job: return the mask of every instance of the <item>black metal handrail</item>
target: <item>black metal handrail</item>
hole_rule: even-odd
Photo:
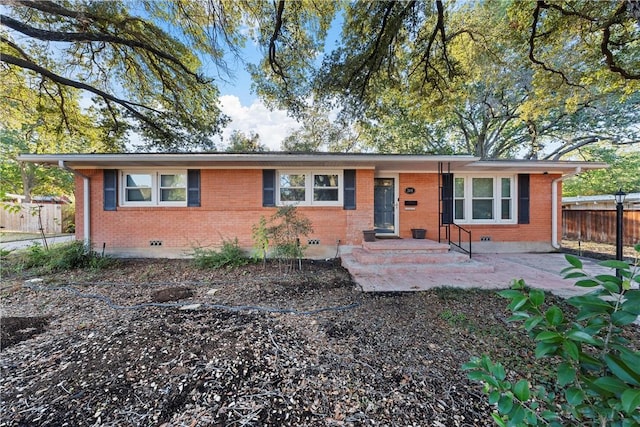
[[[454,245],[462,251],[468,254],[471,259],[472,255],[472,248],[471,231],[464,228],[454,223],[449,224],[449,226],[453,226],[457,228],[458,234],[458,239],[457,243],[451,239],[451,233],[448,226],[447,228],[447,232],[449,243],[450,245]],[[462,246],[462,233],[465,233],[468,237],[468,250]]]

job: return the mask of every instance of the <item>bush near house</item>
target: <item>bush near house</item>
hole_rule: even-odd
[[[35,268],[40,269],[45,272],[65,271],[77,268],[88,268],[99,269],[104,268],[112,264],[114,260],[108,257],[102,256],[96,252],[88,249],[82,241],[75,241],[50,245],[46,248],[37,243],[30,246],[25,250],[19,251],[12,254],[17,259],[11,264],[20,268]]]
[[[637,321],[640,311],[640,273],[638,264],[616,261],[604,261],[599,264],[614,269],[618,274],[590,276],[583,269],[582,262],[574,256],[566,255],[570,266],[563,271],[564,278],[577,278],[576,286],[596,289],[591,293],[570,298],[566,301],[579,310],[574,320],[570,319],[557,305],[545,306],[545,293],[536,289],[528,289],[522,280],[514,281],[510,289],[498,293],[511,301],[507,308],[513,313],[508,321],[521,322],[521,327],[537,342],[535,358],[552,358],[557,365],[555,376],[557,381],[547,389],[541,385],[536,386],[526,379],[521,379],[514,384],[507,380],[505,368],[488,357],[474,358],[462,367],[469,371],[468,378],[484,383],[484,391],[497,410],[492,415],[496,423],[501,426],[538,425],[562,426],[568,424],[626,426],[640,426],[640,352],[630,346],[620,333],[623,328]],[[640,254],[640,244],[634,248]]]

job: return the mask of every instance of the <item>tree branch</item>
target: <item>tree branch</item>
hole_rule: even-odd
[[[285,0],[278,0],[276,8],[275,25],[273,33],[269,41],[269,48],[268,53],[269,63],[272,70],[276,75],[280,77],[286,82],[286,77],[283,71],[282,67],[278,62],[276,56],[276,42],[280,34],[282,28],[283,22],[283,17],[285,2]]]
[[[167,132],[146,116],[138,111],[134,106],[146,109],[156,113],[161,113],[161,112],[145,105],[134,103],[118,98],[99,89],[85,83],[69,79],[54,73],[47,69],[40,66],[29,60],[18,58],[12,55],[3,54],[0,61],[33,71],[59,84],[88,91],[97,95],[107,101],[111,101],[123,107],[139,120],[168,136]]]
[[[538,36],[537,33],[537,28],[540,16],[541,9],[548,9],[549,5],[543,0],[539,0],[536,4],[536,7],[533,13],[533,20],[531,26],[531,34],[529,40],[529,59],[535,64],[541,66],[544,70],[560,76],[565,83],[570,86],[583,88],[581,86],[570,82],[564,73],[560,71],[547,66],[545,62],[538,60],[535,56],[535,41]]]
[[[601,44],[601,51],[605,57],[605,62],[610,70],[619,74],[625,79],[634,80],[640,80],[640,74],[632,74],[617,65],[613,54],[609,48],[609,44],[611,43],[611,26],[615,23],[610,21],[603,27],[603,36]],[[626,1],[622,1],[621,4],[614,14],[614,18],[621,16],[626,10]]]
[[[69,32],[49,31],[33,27],[0,13],[0,20],[2,24],[14,30],[33,38],[45,41],[74,42],[102,42],[142,49],[151,53],[160,58],[164,59],[173,63],[180,67],[184,72],[193,77],[200,83],[206,84],[211,83],[198,74],[192,71],[177,58],[150,45],[136,40],[127,39],[104,33],[82,32]],[[37,2],[30,3],[28,4],[37,4]]]

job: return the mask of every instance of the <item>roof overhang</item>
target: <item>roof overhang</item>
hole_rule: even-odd
[[[78,154],[24,154],[19,156],[19,160],[44,165],[58,165],[62,162],[65,166],[75,169],[144,168],[304,168],[337,168],[372,169],[382,172],[438,172],[440,165],[447,171],[455,172],[486,173],[510,171],[516,173],[539,173],[560,174],[575,173],[578,168],[582,171],[609,167],[606,163],[554,161],[497,160],[487,161],[470,155],[414,155],[392,154],[354,154],[320,153],[306,154],[274,152],[262,153],[241,154],[229,153],[182,153],[178,154],[160,153]]]

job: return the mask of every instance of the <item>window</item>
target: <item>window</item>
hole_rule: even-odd
[[[512,210],[511,182],[511,178],[501,178],[501,220],[508,220],[512,219]]]
[[[494,217],[493,202],[493,178],[472,178],[472,220],[480,220],[493,219]]]
[[[280,171],[278,181],[277,202],[280,206],[288,204],[338,206],[342,204],[342,172],[335,172]]]
[[[171,206],[187,206],[187,171],[164,171],[160,172],[152,171],[123,171],[122,174],[123,191],[121,193],[121,202],[123,206],[152,206],[156,205]]]
[[[457,178],[457,176],[454,180],[454,218],[457,220],[465,220],[465,205],[464,178]]]
[[[454,179],[454,219],[462,223],[514,223],[514,177],[508,176],[461,176],[457,175]]]
[[[280,202],[304,202],[306,199],[306,174],[280,174]]]

